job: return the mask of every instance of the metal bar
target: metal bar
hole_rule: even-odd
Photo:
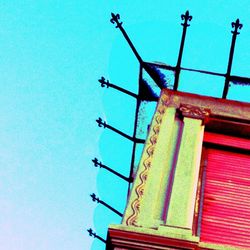
[[[200,73],[208,74],[217,76],[221,76],[225,77],[226,75],[225,73],[221,73],[209,71],[197,69],[188,68],[184,67],[180,67],[180,70],[189,71]],[[157,63],[146,62],[146,64],[152,65],[156,67],[157,67],[171,71],[176,71],[176,67],[174,66],[167,65],[155,64]]]
[[[113,18],[110,19],[111,23],[116,24],[116,28],[120,28],[119,29],[122,33],[124,37],[128,43],[133,52],[141,65],[143,62],[142,58],[141,58],[132,42],[131,41],[129,37],[126,32],[122,26],[122,22],[119,22],[120,16],[121,15],[117,14],[111,13],[111,17]]]
[[[109,205],[103,201],[101,200],[100,199],[100,203],[115,213],[121,217],[123,217],[123,214]]]
[[[232,76],[231,74],[230,78],[230,82],[231,81],[235,84],[246,85],[250,85],[250,78],[237,76]]]
[[[180,67],[181,70],[194,72],[206,74],[212,75],[225,77],[226,75],[226,74],[209,71],[203,70],[194,69],[182,67]]]
[[[133,178],[127,177],[114,170],[103,164],[99,161],[97,160],[99,159],[95,158],[91,161],[93,162],[95,167],[96,167],[100,166],[98,167],[103,168],[109,171],[115,175],[126,181],[130,183],[131,182],[133,181]]]
[[[123,214],[111,206],[105,202],[101,200],[99,199],[101,198],[96,197],[96,196],[93,192],[90,196],[92,199],[92,201],[99,203],[103,205],[115,213],[121,217],[123,217]]]
[[[155,74],[154,70],[151,68],[145,63],[144,62],[140,56],[132,42],[126,32],[122,26],[122,22],[118,21],[120,20],[120,15],[118,14],[111,13],[111,23],[116,24],[116,28],[120,28],[119,29],[122,33],[124,37],[128,43],[133,52],[140,64],[141,65],[142,65],[145,70],[156,83],[161,89],[164,87],[161,83],[159,79],[158,78],[157,74]]]
[[[101,241],[106,244],[108,242],[106,240],[98,235],[90,228],[86,231],[89,233],[89,236],[93,236],[95,238],[99,239]]]
[[[138,95],[134,94],[134,93],[127,90],[116,85],[109,82],[109,80],[104,80],[106,79],[102,76],[98,81],[101,83],[101,87],[105,87],[106,86],[107,88],[111,87],[117,90],[133,97],[137,99],[138,97],[139,99]]]
[[[205,74],[217,76],[224,77],[226,77],[226,75],[225,73],[221,73],[210,71],[198,69],[194,69],[185,67],[180,67],[180,69],[184,71],[188,71]],[[246,85],[250,85],[250,78],[248,77],[244,77],[240,76],[230,75],[229,79],[230,81],[239,82],[239,84]],[[173,71],[175,71],[176,67],[171,66],[167,65],[163,65],[154,63],[146,62],[146,63],[150,65],[155,65],[153,66],[168,70]]]
[[[231,24],[234,29],[234,30],[230,32],[233,34],[232,39],[230,51],[229,56],[227,71],[226,76],[224,88],[222,98],[226,99],[228,92],[229,86],[230,76],[232,65],[234,52],[236,40],[237,35],[241,33],[238,32],[238,29],[240,29],[244,26],[240,23],[239,19],[237,19],[236,22],[232,22]]]
[[[99,117],[96,121],[97,122],[99,127],[100,127],[104,126],[102,127],[107,128],[113,131],[130,140],[137,143],[145,143],[145,140],[144,139],[140,139],[138,138],[132,137],[117,129],[109,125]]]
[[[189,68],[185,67],[180,67],[181,70],[186,71],[196,72],[199,73],[213,75],[217,76],[226,77],[226,75],[225,73],[221,73],[210,71],[198,69]],[[153,66],[168,70],[173,71],[177,70],[176,69],[176,67],[168,65],[154,63],[148,62],[144,62],[146,63]],[[230,81],[237,81],[245,83],[250,83],[250,78],[246,77],[231,75],[230,76]]]
[[[107,124],[106,127],[115,132],[128,139],[134,142],[139,143],[145,143],[145,140],[144,139],[140,139],[138,138],[132,137],[128,135],[113,127]]]
[[[189,15],[189,11],[186,11],[185,15],[183,14],[181,15],[181,19],[184,20],[184,23],[180,24],[183,26],[183,31],[181,41],[180,47],[179,54],[177,62],[175,75],[174,90],[177,90],[178,88],[178,86],[180,71],[182,57],[184,46],[186,34],[187,28],[189,26],[188,21],[191,21],[193,16]]]

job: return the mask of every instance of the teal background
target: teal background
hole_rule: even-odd
[[[102,199],[122,212],[126,203],[127,184],[105,171],[93,167],[91,161],[95,157],[99,158],[103,163],[128,176],[132,143],[109,131],[98,128],[94,120],[100,116],[115,127],[132,135],[135,104],[134,100],[111,89],[101,89],[97,81],[102,75],[114,83],[136,93],[138,86],[138,63],[118,29],[110,23],[110,12],[120,13],[123,26],[130,36],[142,58],[147,61],[160,61],[174,66],[177,60],[182,30],[180,15],[188,9],[193,17],[187,35],[183,57],[182,66],[226,73],[228,57],[231,41],[231,22],[239,18],[243,27],[237,39],[232,74],[249,77],[250,39],[249,1],[179,1],[147,1],[58,1],[54,0],[10,1],[0,1],[0,168],[0,249],[17,250],[33,250],[104,249],[104,244],[88,236],[86,230],[90,227],[105,239],[108,223],[120,223],[120,218],[102,206],[92,202],[89,194],[94,192]],[[216,78],[185,73],[180,78],[180,90],[220,97],[223,89],[223,81]],[[228,98],[238,100],[249,101],[250,87],[234,86],[229,91]]]

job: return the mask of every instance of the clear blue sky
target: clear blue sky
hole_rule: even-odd
[[[237,40],[232,74],[250,77],[249,55],[250,36],[250,1],[157,1],[68,1],[26,0],[22,1],[3,1],[0,5],[0,129],[0,190],[0,249],[17,250],[53,250],[86,249],[99,250],[104,249],[104,245],[88,236],[86,229],[92,227],[101,237],[106,237],[108,223],[119,223],[120,217],[91,201],[89,194],[94,192],[102,199],[123,212],[126,199],[126,185],[122,181],[102,170],[92,167],[91,159],[97,157],[104,163],[127,175],[129,171],[131,143],[108,131],[104,131],[96,126],[95,119],[100,116],[119,129],[131,134],[134,114],[134,101],[114,91],[100,88],[97,80],[103,75],[112,82],[132,91],[137,92],[138,64],[121,34],[110,22],[110,12],[120,13],[123,24],[143,59],[149,61],[160,61],[172,65],[176,64],[182,30],[180,16],[188,9],[193,18],[188,31],[182,66],[225,72],[231,40],[231,22],[239,18],[244,25]],[[212,79],[199,79],[190,75],[182,76],[180,90],[219,96],[222,88]],[[229,98],[249,101],[250,87],[238,87],[229,92]]]

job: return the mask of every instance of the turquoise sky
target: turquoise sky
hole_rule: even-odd
[[[182,64],[183,66],[225,73],[231,41],[231,22],[239,18],[244,25],[237,39],[232,74],[250,77],[250,54],[249,50],[250,38],[250,1],[178,1],[147,1],[49,1],[45,0],[13,1],[0,2],[0,142],[0,215],[0,249],[17,250],[35,250],[104,249],[103,243],[89,237],[86,231],[90,226],[101,236],[105,238],[108,223],[120,223],[120,218],[105,208],[92,202],[89,196],[92,192],[122,212],[126,201],[126,183],[105,171],[93,167],[91,161],[95,157],[124,174],[128,176],[132,143],[109,131],[98,128],[94,120],[100,116],[112,125],[131,135],[135,104],[134,100],[111,89],[101,89],[97,80],[103,75],[112,82],[136,93],[139,65],[119,31],[109,21],[111,12],[120,13],[123,24],[143,59],[149,61],[159,61],[172,65],[176,65],[182,29],[180,15],[189,10],[193,18],[188,30]],[[180,84],[180,90],[220,97],[224,81],[209,77],[199,78],[193,74],[182,74]],[[239,100],[250,101],[250,87],[233,87],[229,91],[229,98]]]

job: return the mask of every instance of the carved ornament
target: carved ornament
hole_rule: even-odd
[[[201,107],[194,106],[189,104],[181,104],[179,110],[179,111],[183,117],[187,117],[195,119],[199,119],[204,121],[209,117],[210,113],[210,109],[205,108]]]
[[[145,160],[143,162],[143,170],[140,172],[139,177],[140,182],[138,186],[136,186],[135,190],[136,196],[135,200],[132,202],[131,206],[132,210],[132,214],[127,218],[126,223],[129,226],[139,226],[138,223],[138,216],[140,212],[140,208],[142,199],[144,194],[144,191],[147,180],[148,174],[151,167],[152,160],[154,153],[155,148],[160,130],[161,122],[162,124],[162,119],[168,105],[169,105],[170,101],[170,100],[169,96],[164,93],[161,97],[157,108],[155,116],[154,115],[155,124],[152,129],[153,133],[151,135],[149,139],[149,143],[146,149],[145,150],[147,156]]]

